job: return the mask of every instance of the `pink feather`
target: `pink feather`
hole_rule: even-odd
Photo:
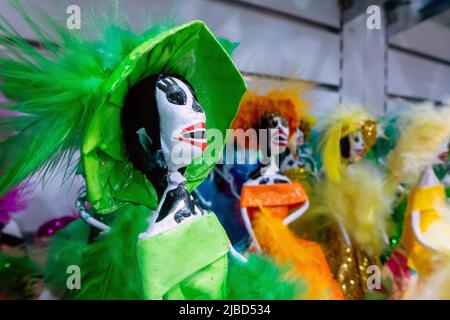
[[[17,187],[13,189],[3,196],[0,197],[0,223],[5,224],[9,222],[11,215],[27,208],[27,203],[28,201],[27,196],[29,193],[27,189],[27,184],[22,184]]]

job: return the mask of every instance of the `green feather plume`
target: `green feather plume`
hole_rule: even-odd
[[[0,131],[16,132],[6,140],[0,143],[0,196],[39,169],[43,177],[61,168],[57,166],[64,160],[68,163],[64,169],[70,174],[74,173],[76,165],[72,167],[75,152],[80,146],[86,129],[96,108],[102,104],[102,85],[124,58],[141,42],[170,27],[169,25],[152,28],[140,35],[134,34],[129,28],[116,25],[107,27],[103,32],[102,41],[88,42],[80,35],[53,21],[47,14],[37,7],[32,7],[34,13],[25,9],[16,1],[12,1],[13,6],[23,19],[34,32],[42,48],[39,50],[23,39],[20,35],[10,24],[4,16],[0,15],[0,45],[4,47],[0,52],[0,89],[10,101],[0,107],[21,114],[0,119]]]
[[[149,211],[146,207],[126,206],[118,210],[116,218],[113,223],[110,230],[97,241],[91,244],[84,250],[80,268],[82,276],[81,281],[81,290],[75,293],[75,299],[98,299],[102,300],[119,299],[140,299],[143,297],[142,290],[142,282],[137,259],[137,251],[138,235],[146,230],[148,223]]]
[[[49,251],[44,270],[44,280],[46,284],[64,291],[66,288],[66,284],[68,276],[67,271],[69,266],[74,265],[80,266],[84,250],[87,249],[90,231],[90,226],[81,219],[72,222],[52,236],[50,242]]]
[[[100,300],[123,299],[139,299],[143,298],[142,291],[140,273],[137,262],[137,245],[139,233],[144,232],[148,224],[149,210],[141,206],[125,206],[117,211],[110,230],[97,238],[94,242],[88,243],[90,226],[80,219],[71,223],[52,237],[49,254],[44,273],[44,279],[47,284],[63,291],[66,289],[66,282],[69,275],[66,271],[68,266],[75,265],[80,266],[81,276],[81,288],[65,291],[64,299]]]
[[[256,255],[249,255],[247,263],[242,263],[234,259],[230,259],[229,273],[228,278],[228,295],[227,299],[232,300],[296,300],[306,293],[306,286],[299,278],[295,279],[289,276],[289,266],[280,266],[271,257]]]
[[[36,264],[26,256],[13,256],[0,252],[0,293],[5,295],[10,299],[31,299],[36,297],[37,289],[37,283],[41,276],[41,272]]]

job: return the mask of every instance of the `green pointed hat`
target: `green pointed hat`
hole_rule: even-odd
[[[224,137],[237,111],[241,97],[245,90],[245,82],[226,51],[202,21],[195,21],[173,28],[153,28],[141,35],[136,35],[128,30],[113,26],[108,28],[102,40],[97,42],[84,41],[62,26],[58,25],[41,13],[40,17],[52,31],[51,35],[43,32],[36,20],[23,10],[18,8],[23,17],[35,31],[46,52],[42,54],[19,37],[4,19],[0,24],[0,31],[7,35],[0,43],[7,49],[0,53],[0,89],[12,101],[7,108],[25,115],[0,120],[0,129],[16,132],[6,140],[0,143],[0,195],[4,193],[31,174],[39,170],[45,174],[56,170],[61,159],[71,159],[76,150],[80,148],[82,166],[86,180],[89,199],[99,213],[109,213],[126,204],[139,204],[152,208],[156,208],[158,200],[153,186],[142,173],[134,168],[127,158],[122,138],[120,116],[123,103],[129,89],[147,76],[160,73],[173,73],[181,75],[195,88],[196,95],[206,114],[208,129],[218,129]],[[214,164],[203,159],[188,166],[185,172],[188,189],[193,189],[206,178]],[[214,141],[215,148],[223,146],[223,142]]]

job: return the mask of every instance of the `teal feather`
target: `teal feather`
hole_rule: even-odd
[[[239,45],[239,42],[233,42],[225,38],[218,38],[219,43],[220,43],[227,53],[231,56],[235,50]]]

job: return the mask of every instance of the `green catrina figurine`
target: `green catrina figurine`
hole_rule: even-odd
[[[214,164],[215,150],[221,151],[226,131],[237,112],[241,97],[246,89],[245,82],[224,47],[200,20],[175,27],[154,27],[139,35],[116,25],[109,25],[100,41],[86,41],[39,10],[32,16],[18,4],[17,10],[35,33],[43,50],[37,50],[29,44],[1,16],[0,31],[5,35],[0,43],[5,49],[0,52],[0,89],[10,101],[6,108],[20,114],[0,120],[1,129],[14,133],[0,144],[0,196],[36,171],[47,174],[58,169],[58,162],[71,160],[78,149],[81,155],[77,168],[82,172],[86,181],[87,199],[99,218],[113,216],[106,232],[96,233],[82,218],[74,222],[53,237],[44,277],[48,284],[62,288],[66,286],[68,265],[80,266],[81,276],[80,288],[66,290],[65,298],[90,299],[297,299],[304,287],[296,281],[286,278],[286,272],[260,257],[252,257],[246,262],[237,262],[225,232],[214,214],[201,209],[189,193],[207,177]],[[213,139],[206,134],[206,129],[221,133],[223,139]]]

